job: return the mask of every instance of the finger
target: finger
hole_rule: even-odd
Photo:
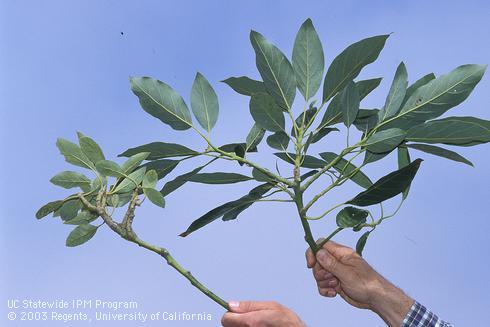
[[[336,288],[339,284],[339,283],[338,279],[334,278],[326,280],[324,280],[317,282],[317,286],[320,288]]]
[[[344,265],[333,255],[325,249],[321,249],[317,254],[317,260],[324,270],[329,272],[336,276],[336,277],[341,278],[349,273],[348,267]]]
[[[237,313],[228,312],[223,315],[221,322],[222,326],[227,327],[247,327],[246,320],[247,318],[242,315]]]
[[[335,289],[329,288],[320,288],[319,291],[320,295],[327,297],[335,297],[337,295],[337,291]]]
[[[309,248],[306,250],[305,257],[306,255],[307,266],[308,268],[312,268],[315,264],[316,263],[316,259],[311,248]]]
[[[231,301],[233,302],[229,302],[229,306],[230,310],[231,311],[235,313],[244,313],[248,312],[264,310],[273,309],[277,309],[281,307],[277,302],[269,301]]]
[[[333,241],[328,241],[323,247],[323,249],[325,249],[332,255],[336,258],[339,259],[343,257],[351,254],[354,252],[353,249],[343,245],[337,243]]]
[[[313,273],[314,277],[317,281],[324,280],[326,275],[329,274],[320,264],[316,264],[313,268]]]

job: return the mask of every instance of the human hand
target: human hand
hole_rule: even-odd
[[[318,251],[316,257],[309,248],[306,253],[308,267],[313,269],[313,274],[316,280],[320,294],[325,296],[332,297],[339,293],[345,301],[358,308],[369,309],[377,313],[390,326],[399,326],[401,322],[413,303],[413,300],[406,295],[372,268],[368,263],[351,248],[329,241]]]
[[[224,314],[221,321],[224,327],[305,327],[305,326],[298,316],[292,311],[276,302],[265,302],[244,301],[240,302],[229,302],[230,311]]]

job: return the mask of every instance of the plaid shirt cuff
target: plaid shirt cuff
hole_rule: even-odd
[[[438,316],[431,312],[425,307],[416,301],[415,301],[402,323],[401,327],[453,327],[453,325],[449,323],[445,322],[438,318]]]

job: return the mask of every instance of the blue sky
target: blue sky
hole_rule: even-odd
[[[219,94],[221,113],[212,138],[217,143],[243,140],[252,124],[247,101],[219,81],[231,76],[247,75],[258,78],[253,51],[247,38],[250,28],[259,31],[290,56],[296,31],[304,20],[311,16],[323,43],[327,64],[347,45],[365,37],[393,32],[377,62],[364,69],[360,78],[385,77],[380,87],[362,103],[366,107],[379,107],[383,102],[396,67],[402,59],[407,65],[410,82],[431,71],[439,75],[465,63],[486,64],[490,62],[488,1],[406,1],[201,1],[22,1],[4,0],[0,2],[0,141],[3,157],[1,161],[0,220],[0,317],[1,325],[18,326],[6,320],[6,299],[76,299],[137,300],[142,312],[163,311],[210,312],[215,319],[209,323],[174,323],[183,326],[217,326],[223,310],[200,294],[156,256],[119,239],[107,229],[99,232],[89,243],[77,248],[65,248],[64,241],[71,228],[50,217],[38,222],[33,215],[42,203],[68,195],[67,191],[52,186],[47,180],[60,171],[70,169],[54,146],[57,136],[74,140],[77,129],[97,140],[112,159],[126,148],[154,141],[179,142],[200,150],[205,144],[192,132],[176,132],[143,112],[129,88],[128,76],[148,75],[166,81],[187,99],[197,70],[205,75]],[[207,285],[226,299],[273,299],[293,308],[310,326],[377,326],[383,323],[371,313],[349,307],[340,299],[324,299],[317,294],[310,272],[305,268],[302,232],[293,207],[286,204],[257,204],[242,214],[237,221],[225,223],[219,221],[184,239],[177,237],[192,220],[217,205],[246,193],[253,183],[221,186],[190,184],[168,197],[165,211],[149,204],[139,210],[135,227],[143,239],[168,247],[177,258]],[[420,154],[425,160],[406,203],[398,216],[382,225],[368,242],[365,257],[383,274],[421,302],[457,325],[482,326],[490,306],[488,213],[490,150],[488,145],[458,150],[476,164],[474,168]],[[489,119],[488,98],[490,81],[487,75],[466,102],[451,111],[449,115],[471,115]],[[366,169],[374,179],[397,166],[393,157]],[[324,201],[325,208],[358,191],[355,185],[347,186]],[[327,234],[333,229],[332,218],[311,225],[317,237]],[[335,137],[312,150],[320,152],[339,148],[344,140]],[[336,239],[352,246],[358,236],[346,231]],[[273,168],[274,160],[265,151],[253,158]],[[238,171],[236,166],[221,162],[208,170]],[[198,165],[199,160],[176,169],[172,176]],[[132,323],[94,324],[106,326],[136,326]],[[57,326],[51,323],[30,323],[37,326]],[[148,326],[167,325],[163,322],[144,324]],[[87,326],[83,322],[70,326]]]

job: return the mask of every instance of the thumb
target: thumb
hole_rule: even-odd
[[[236,313],[245,313],[255,311],[275,309],[279,308],[279,304],[275,302],[269,301],[230,301],[229,304],[230,311]]]
[[[335,275],[335,276],[340,278],[345,272],[345,268],[341,262],[325,249],[320,249],[322,250],[319,250],[316,256],[317,260],[318,263],[326,270],[330,272]]]

